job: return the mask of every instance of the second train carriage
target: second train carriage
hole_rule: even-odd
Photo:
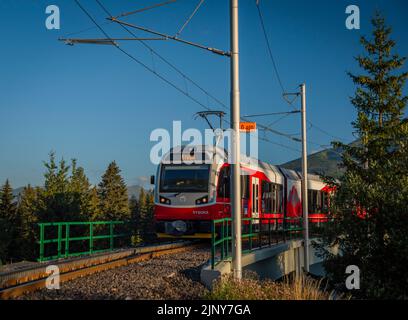
[[[184,146],[172,148],[163,158],[159,166],[154,180],[155,188],[154,196],[155,200],[154,213],[156,224],[157,237],[198,238],[211,238],[211,225],[213,220],[231,216],[230,195],[230,166],[226,160],[228,155],[225,150],[218,147],[206,146]],[[241,190],[242,218],[271,218],[282,219],[286,217],[302,217],[301,173],[259,161],[255,161],[249,164],[241,163]],[[309,217],[312,223],[320,221],[326,217],[328,206],[327,188],[318,176],[309,174],[308,180]]]

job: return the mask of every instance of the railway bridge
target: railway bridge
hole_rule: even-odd
[[[260,278],[267,278],[275,280],[292,273],[301,274],[304,264],[303,218],[289,218],[247,218],[243,219],[244,229],[246,229],[242,236],[244,240],[243,247],[242,266],[244,271],[253,271],[258,274]],[[209,288],[211,288],[215,280],[222,276],[232,272],[232,262],[231,255],[232,237],[230,228],[231,218],[227,218],[214,221],[212,236],[212,244],[211,261],[201,270],[201,281]],[[318,254],[313,244],[319,242],[319,235],[322,227],[329,222],[326,217],[317,221],[313,221],[311,234],[315,236],[311,238],[309,244],[309,264],[310,273],[319,276],[324,276],[325,272],[322,266],[322,259]]]
[[[27,299],[177,299],[200,298],[212,285],[214,280],[231,271],[231,217],[213,221],[211,238],[211,242],[177,241],[134,247],[124,240],[128,235],[124,222],[116,221],[92,222],[56,222],[39,224],[39,257],[37,262],[24,262],[10,265],[0,268],[0,299],[18,298]],[[291,218],[282,219],[248,218],[243,219],[243,255],[242,259],[244,270],[254,270],[262,278],[276,279],[293,272],[301,272],[303,260],[303,238],[302,218]],[[311,246],[311,273],[321,274],[320,261]],[[47,283],[54,275],[61,284],[61,290],[48,290]],[[315,229],[310,230],[312,235],[317,235],[321,223],[314,223]],[[311,240],[318,241],[317,236]]]

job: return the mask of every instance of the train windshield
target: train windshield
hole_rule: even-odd
[[[208,192],[209,172],[210,165],[166,165],[162,167],[160,183],[160,192]]]

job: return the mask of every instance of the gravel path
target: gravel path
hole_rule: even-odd
[[[94,299],[125,299],[129,300],[138,299],[156,299],[175,300],[198,299],[206,292],[205,288],[199,281],[201,266],[209,259],[210,254],[208,249],[195,249],[193,251],[157,257],[145,262],[137,263],[101,272],[73,280],[68,282],[62,283],[59,290],[54,290],[42,289],[20,297],[19,299],[59,299],[64,300],[77,299],[81,300]]]

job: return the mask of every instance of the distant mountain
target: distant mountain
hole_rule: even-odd
[[[14,197],[17,197],[23,192],[24,188],[25,187],[18,187],[20,188],[13,189],[12,193]]]
[[[343,175],[344,169],[339,168],[338,166],[341,162],[341,150],[335,150],[331,148],[309,155],[308,158],[308,172],[311,173],[321,175],[321,174],[333,177],[338,178]],[[292,170],[301,171],[301,158],[282,164],[281,166]]]
[[[133,197],[133,196],[137,198],[138,200],[142,187],[138,185],[133,185],[135,186],[129,186],[127,187],[128,195],[129,199]]]

